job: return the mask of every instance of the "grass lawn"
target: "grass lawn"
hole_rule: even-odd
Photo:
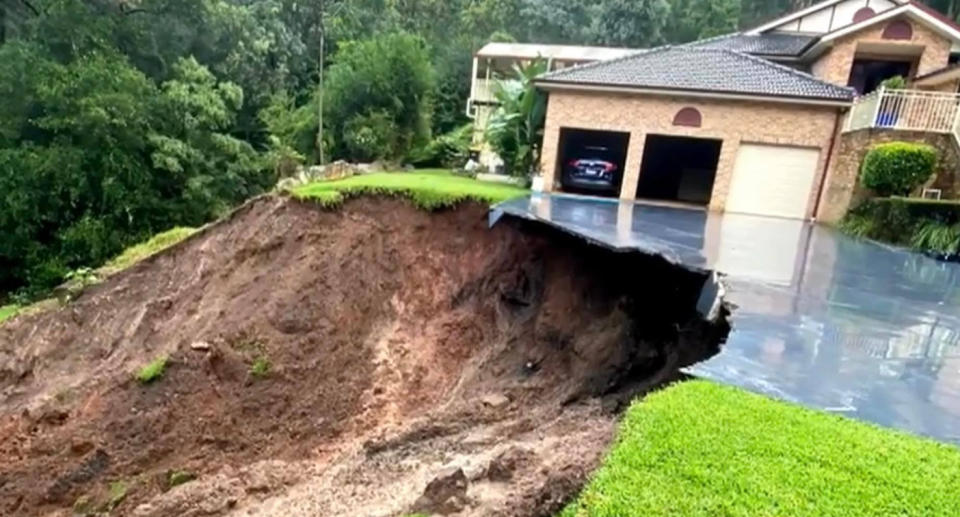
[[[410,198],[418,207],[429,210],[450,206],[466,200],[472,200],[489,203],[497,203],[511,198],[528,194],[528,190],[509,185],[478,181],[467,177],[455,175],[445,170],[420,170],[412,172],[379,173],[355,176],[339,180],[317,182],[294,188],[291,193],[295,198],[314,200],[325,206],[339,205],[345,198],[366,194],[376,194],[397,195]]]
[[[0,306],[0,323],[7,319],[15,315],[19,311],[20,307],[15,304],[9,304],[11,305]]]
[[[960,516],[960,450],[950,446],[787,404],[733,388],[700,380],[678,384],[634,403],[626,413],[617,443],[579,498],[561,513],[561,517],[694,516]]]
[[[196,232],[197,228],[181,227],[176,227],[170,230],[157,234],[145,241],[127,248],[119,255],[111,260],[97,271],[102,277],[125,269],[148,257],[180,242]]]

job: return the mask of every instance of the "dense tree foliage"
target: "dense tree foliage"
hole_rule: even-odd
[[[530,42],[629,46],[640,47],[689,41],[749,26],[814,2],[805,0],[236,0],[5,0],[0,7],[0,294],[21,288],[42,289],[59,282],[70,269],[97,264],[135,240],[176,225],[199,225],[270,185],[297,161],[386,158],[424,163],[446,163],[463,158],[463,145],[470,137],[463,105],[470,89],[471,54],[490,39]],[[954,17],[960,0],[931,0],[932,5]],[[520,137],[519,162],[526,163],[530,135]],[[325,89],[319,89],[321,69],[326,71]]]

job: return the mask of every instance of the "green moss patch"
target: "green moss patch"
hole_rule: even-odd
[[[871,516],[884,515],[949,516],[960,515],[960,450],[943,444],[773,400],[741,390],[704,381],[693,381],[673,386],[634,403],[627,411],[615,446],[580,497],[561,513],[561,517],[681,516]]]

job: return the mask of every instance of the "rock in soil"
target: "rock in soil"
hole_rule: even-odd
[[[670,379],[677,369],[714,353],[726,329],[703,324],[693,310],[705,275],[680,270],[656,258],[608,251],[530,223],[506,220],[489,230],[484,207],[473,203],[431,214],[394,199],[360,198],[332,211],[286,198],[266,196],[251,202],[182,243],[86,289],[67,308],[22,315],[0,326],[0,516],[70,515],[74,504],[93,509],[112,507],[112,516],[393,516],[405,514],[424,495],[433,509],[474,516],[533,516],[554,510],[577,491],[612,439],[617,416],[601,409],[601,396],[643,390]],[[138,371],[161,356],[169,358],[163,371],[148,385],[134,379]],[[197,479],[171,487],[169,472],[190,472]],[[436,475],[451,464],[463,469],[446,477]]]
[[[462,511],[467,503],[467,492],[468,480],[462,468],[451,467],[442,471],[433,479],[427,485],[422,496],[415,503],[411,510],[412,513],[422,513],[448,515]]]

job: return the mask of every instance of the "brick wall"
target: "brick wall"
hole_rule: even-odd
[[[923,47],[914,75],[922,75],[944,67],[948,64],[951,45],[950,40],[914,21],[906,20],[913,26],[913,36],[911,40],[888,40],[882,38],[882,34],[889,21],[865,28],[835,41],[830,49],[811,65],[811,73],[815,76],[838,85],[847,85],[851,69],[858,47],[870,44],[889,46]]]
[[[925,132],[882,129],[866,129],[842,134],[838,140],[817,217],[821,222],[836,223],[844,216],[848,208],[854,205],[869,194],[858,182],[861,162],[871,146],[880,143],[895,141],[920,142],[930,144],[938,150],[939,160],[936,171],[936,176],[924,186],[942,189],[944,198],[960,198],[960,175],[957,171],[960,166],[960,151],[952,135]]]
[[[812,190],[809,205],[811,210],[818,190],[825,157],[836,122],[837,108],[770,102],[716,100],[648,95],[634,95],[599,92],[550,91],[541,163],[546,188],[554,189],[559,178],[556,174],[560,128],[572,128],[629,132],[630,137],[620,198],[633,199],[636,193],[646,134],[659,134],[721,139],[723,141],[710,206],[712,210],[724,209],[738,148],[741,142],[777,144],[819,148],[821,152],[816,183]],[[685,107],[695,107],[702,114],[702,128],[673,126],[672,122],[677,111]]]

